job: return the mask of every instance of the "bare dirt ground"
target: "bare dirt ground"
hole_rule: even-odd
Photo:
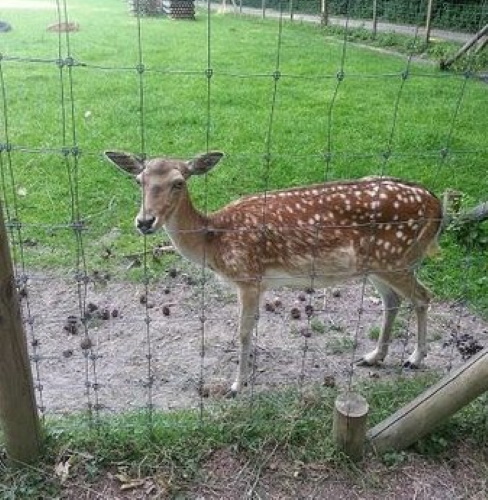
[[[354,467],[336,466],[332,464],[305,464],[284,459],[281,455],[271,452],[258,462],[252,462],[231,449],[222,449],[214,452],[206,461],[198,474],[199,479],[174,488],[170,471],[160,471],[149,477],[134,477],[127,481],[117,473],[108,473],[93,483],[84,482],[76,477],[69,480],[60,499],[67,500],[78,499],[93,500],[97,499],[128,500],[150,499],[241,500],[246,499],[289,500],[446,500],[485,500],[488,496],[488,452],[474,455],[467,445],[460,444],[450,457],[431,459],[411,453],[403,455],[403,462],[395,465],[386,465],[374,457],[369,457],[361,464]]]
[[[158,284],[148,286],[106,280],[97,274],[84,290],[71,280],[33,274],[28,286],[28,297],[23,303],[39,403],[47,413],[69,413],[95,405],[102,411],[116,411],[143,408],[149,403],[162,410],[193,407],[200,403],[199,382],[202,374],[208,395],[222,397],[234,377],[237,364],[237,330],[238,308],[233,290],[211,277],[202,288],[200,269],[180,267],[174,269],[176,276],[164,275]],[[352,362],[375,346],[374,333],[381,321],[381,303],[372,287],[357,282],[332,290],[317,290],[312,294],[287,290],[267,294],[268,303],[278,298],[283,303],[270,312],[263,304],[255,337],[255,369],[254,390],[270,391],[283,386],[310,384],[333,379],[340,387],[367,377],[382,379],[396,376],[414,345],[415,316],[407,307],[401,312],[389,355],[381,368],[356,367]],[[433,302],[429,316],[429,351],[423,370],[445,370],[462,363],[462,357],[454,345],[446,345],[454,335],[468,334],[476,345],[488,345],[488,324],[461,305],[438,302]],[[292,319],[290,312],[295,306],[300,313],[300,319]],[[88,316],[85,327],[81,320],[83,307]],[[313,306],[313,315],[307,317],[307,306]]]
[[[208,399],[223,398],[237,367],[237,303],[232,289],[210,277],[204,289],[201,285],[201,271],[182,262],[175,269],[176,276],[163,275],[158,284],[148,286],[106,279],[100,272],[83,288],[71,279],[32,273],[23,304],[38,400],[46,414],[70,414],[96,404],[102,413],[143,408],[150,402],[159,410],[196,407],[202,402],[199,380],[203,373]],[[258,463],[252,463],[233,449],[217,450],[205,460],[196,480],[174,489],[169,472],[163,470],[150,477],[132,477],[128,483],[121,482],[116,471],[101,471],[96,480],[86,480],[83,474],[72,474],[63,489],[62,499],[145,499],[182,498],[206,500],[213,499],[418,499],[485,499],[488,494],[488,451],[478,457],[464,444],[452,457],[433,460],[411,453],[405,455],[400,463],[390,468],[373,456],[356,468],[293,462],[272,451]],[[370,337],[381,320],[381,304],[373,289],[359,282],[331,290],[316,290],[312,293],[284,290],[267,294],[268,303],[279,297],[282,304],[271,312],[263,305],[255,338],[255,391],[271,391],[287,386],[334,382],[342,387],[366,378],[383,380],[396,377],[404,360],[413,347],[414,317],[407,308],[402,311],[387,360],[381,368],[356,367],[350,363],[376,344]],[[429,353],[422,371],[444,371],[463,362],[460,352],[450,341],[452,335],[469,334],[475,345],[488,345],[488,324],[470,312],[464,305],[433,301],[429,317]],[[80,319],[82,308],[91,312],[85,328]],[[300,319],[291,318],[290,311],[295,306],[300,312]],[[307,304],[314,308],[310,319],[305,312]],[[408,376],[416,377],[418,372],[407,372]]]

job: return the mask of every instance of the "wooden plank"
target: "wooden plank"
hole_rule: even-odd
[[[405,406],[376,426],[367,433],[367,438],[375,450],[380,453],[391,450],[403,450],[431,432],[438,426],[463,407],[488,390],[488,352],[485,348],[464,364],[445,377]]]

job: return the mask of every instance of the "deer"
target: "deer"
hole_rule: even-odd
[[[245,196],[212,213],[203,213],[194,207],[187,184],[192,176],[207,174],[225,155],[220,151],[209,151],[188,160],[160,157],[143,159],[132,153],[112,151],[105,151],[105,158],[137,181],[142,191],[142,204],[135,218],[135,226],[142,235],[150,235],[163,228],[180,254],[196,264],[207,267],[237,289],[240,311],[238,332],[240,344],[236,377],[229,390],[234,396],[249,382],[252,333],[258,321],[261,299],[266,290],[284,286],[325,288],[359,278],[368,279],[380,295],[383,305],[382,325],[375,349],[363,355],[357,362],[362,365],[381,365],[387,354],[394,321],[403,300],[410,301],[416,314],[417,325],[416,344],[403,366],[418,369],[427,353],[426,336],[427,314],[432,295],[416,276],[416,271],[423,258],[438,251],[443,218],[443,205],[436,196],[420,184],[391,177],[376,176],[276,190]]]

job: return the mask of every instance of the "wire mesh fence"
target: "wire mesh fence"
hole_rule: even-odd
[[[228,161],[233,168],[195,180],[194,197],[203,215],[226,202],[255,190],[269,200],[275,188],[368,175],[378,175],[378,187],[388,175],[414,177],[411,165],[417,166],[429,188],[438,192],[462,178],[455,168],[486,156],[486,146],[477,142],[457,143],[456,130],[468,122],[482,119],[477,100],[477,82],[472,74],[443,74],[416,65],[413,56],[388,60],[388,71],[375,67],[350,71],[359,55],[347,43],[347,22],[350,11],[345,7],[346,29],[343,39],[324,46],[324,38],[316,33],[313,47],[299,47],[308,34],[285,21],[286,3],[277,4],[278,20],[264,27],[249,20],[221,19],[212,14],[210,3],[198,12],[197,24],[180,28],[191,42],[183,60],[171,56],[180,40],[165,37],[166,20],[130,16],[125,5],[113,6],[102,24],[95,21],[106,11],[95,3],[82,7],[61,0],[43,3],[47,11],[30,26],[23,12],[16,18],[18,30],[33,30],[33,46],[12,43],[0,57],[2,116],[0,159],[3,198],[27,332],[39,409],[42,414],[85,412],[91,425],[113,411],[144,410],[150,429],[154,409],[199,408],[203,419],[207,401],[226,397],[238,362],[238,306],[231,288],[217,281],[204,266],[214,257],[203,244],[200,266],[190,265],[172,254],[167,240],[130,236],[139,198],[138,189],[103,162],[102,151],[117,149],[134,151],[143,159],[164,151],[189,158],[195,153],[229,145]],[[253,336],[252,372],[247,392],[251,408],[256,393],[277,391],[290,386],[303,390],[317,384],[350,388],[363,379],[416,375],[402,368],[410,353],[416,320],[410,307],[402,307],[394,327],[390,354],[383,369],[356,367],[357,358],[375,347],[381,322],[381,300],[366,279],[328,289],[318,288],[313,272],[300,277],[309,281],[302,292],[285,291],[267,292]],[[470,337],[462,344],[475,351],[486,341],[487,324],[468,309],[468,300],[479,292],[480,268],[487,265],[481,252],[468,251],[455,262],[461,273],[451,280],[458,291],[456,302],[436,302],[429,314],[430,352],[425,365],[447,371],[470,353],[460,352],[461,338],[468,329]],[[417,102],[428,101],[430,92],[442,92],[449,81],[449,107],[440,118],[433,114],[424,118]],[[264,56],[251,61],[239,38],[251,25]],[[316,69],[303,71],[297,53],[315,58]],[[416,144],[407,144],[408,128],[423,128]],[[429,266],[427,277],[442,276],[442,260]],[[286,111],[292,101],[302,102],[301,117]],[[47,19],[55,20],[59,33],[46,35]],[[260,224],[265,228],[270,212],[265,200]],[[416,108],[414,123],[401,114]],[[251,101],[256,116],[242,116]],[[428,81],[433,87],[414,87],[415,81]],[[314,134],[312,144],[300,139],[306,134]],[[474,102],[467,115],[461,115],[467,102]],[[354,111],[344,106],[344,99],[352,99]],[[354,101],[354,89],[367,91]],[[466,191],[476,193],[474,178]],[[119,41],[115,38],[118,29],[126,30]],[[62,29],[75,21],[76,31]],[[255,253],[265,252],[257,243]],[[222,57],[230,51],[232,60]]]
[[[424,26],[428,15],[428,0],[401,1],[391,0],[382,0],[374,2],[370,0],[357,1],[329,0],[291,0],[283,7],[281,2],[277,0],[237,0],[225,2],[237,11],[242,12],[243,8],[250,8],[260,10],[264,16],[267,11],[279,10],[283,8],[287,16],[306,14],[319,16],[326,10],[327,16],[367,21],[375,19],[381,22]],[[483,2],[476,1],[472,2],[434,2],[431,17],[433,27],[470,33],[476,31],[487,22],[488,18],[486,7]],[[215,0],[215,4],[223,4],[223,1]]]

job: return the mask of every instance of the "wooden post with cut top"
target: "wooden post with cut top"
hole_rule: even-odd
[[[16,287],[13,267],[10,254],[9,245],[3,217],[3,211],[0,203],[0,382],[0,423],[4,436],[6,452],[9,460],[14,467],[33,462],[40,456],[40,426],[36,406],[34,391],[26,341],[21,317],[20,306]]]
[[[333,438],[337,448],[344,452],[352,461],[358,461],[362,460],[365,443],[367,417],[369,410],[368,402],[360,395],[356,393],[348,391],[338,396],[335,402],[333,420]]]

